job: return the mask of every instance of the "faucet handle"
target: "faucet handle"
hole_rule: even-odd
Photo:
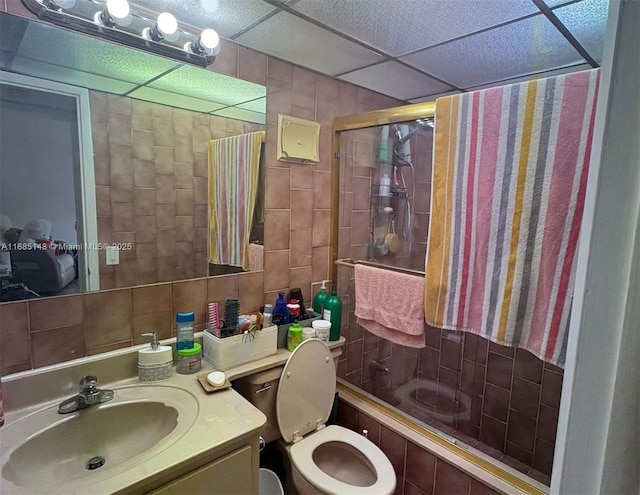
[[[95,390],[97,386],[97,382],[98,380],[96,376],[90,374],[88,375],[84,375],[81,379],[79,385],[81,391],[86,391]]]

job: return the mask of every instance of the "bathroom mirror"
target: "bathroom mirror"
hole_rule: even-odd
[[[177,280],[226,272],[208,264],[208,141],[265,129],[266,87],[35,21],[0,12],[0,90],[3,126],[0,132],[0,212],[3,223],[22,231],[29,220],[48,220],[50,224],[31,225],[44,237],[50,236],[70,262],[54,268],[54,273],[42,269],[45,280],[29,279],[40,295],[56,295]],[[264,236],[263,223],[252,231],[252,241],[259,245]],[[72,282],[58,280],[64,270],[75,273]],[[17,253],[23,264],[38,263],[25,253]],[[6,297],[2,300],[36,297],[25,293],[23,297]],[[6,285],[17,274],[4,275]],[[120,249],[106,248],[114,244]]]

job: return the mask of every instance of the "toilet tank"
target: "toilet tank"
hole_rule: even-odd
[[[267,443],[281,437],[277,421],[276,410],[276,399],[279,379],[285,366],[279,366],[274,368],[237,379],[233,383],[233,388],[258,409],[267,417],[267,421],[260,432],[260,434]]]

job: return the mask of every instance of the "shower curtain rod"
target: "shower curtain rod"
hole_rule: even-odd
[[[335,261],[336,265],[351,267],[353,268],[356,264],[362,264],[364,265],[403,273],[425,277],[425,272],[417,270],[409,269],[400,267],[396,267],[379,263],[367,261],[368,260],[355,260],[351,258],[342,258]]]

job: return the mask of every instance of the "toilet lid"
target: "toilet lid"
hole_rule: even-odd
[[[325,343],[317,339],[309,339],[301,343],[294,351],[285,365],[279,382],[276,401],[276,410],[278,423],[282,437],[288,444],[293,441],[294,433],[298,432],[301,437],[315,429],[319,420],[324,424],[328,419],[332,409],[336,386],[336,374],[334,361],[331,352]]]

